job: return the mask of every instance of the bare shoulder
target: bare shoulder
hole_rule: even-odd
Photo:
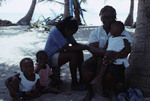
[[[21,78],[19,77],[20,73],[18,73],[14,75],[13,78],[16,78],[21,81]]]

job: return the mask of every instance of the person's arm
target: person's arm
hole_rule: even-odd
[[[35,94],[35,96],[40,94],[40,85],[39,78],[36,83],[35,89],[34,89],[31,91],[34,97]]]
[[[95,43],[90,43],[89,45],[89,49],[92,54],[96,56],[103,56],[105,52],[105,50],[101,48],[99,48],[99,42],[93,42]]]
[[[38,74],[42,67],[42,65],[40,64],[36,64],[35,67],[34,72]]]
[[[89,50],[89,46],[84,44],[81,44],[76,42],[72,42],[70,47],[67,43],[64,47],[62,48],[67,50],[65,51],[78,51],[76,52],[84,50]]]
[[[131,46],[128,40],[127,39],[123,39],[125,47],[119,52],[117,54],[116,58],[126,58],[131,51]]]
[[[41,90],[39,79],[38,79],[35,85],[35,88],[30,91],[25,92],[25,96],[24,100],[31,100],[40,96],[41,95],[40,88]]]
[[[113,61],[119,58],[126,58],[131,51],[131,46],[127,39],[123,39],[125,47],[119,52],[111,51],[106,51],[105,54],[108,60],[109,59],[111,61]]]
[[[10,96],[13,97],[17,97],[17,91],[15,91],[15,90],[12,86],[12,81],[14,78],[18,78],[19,81],[20,79],[19,78],[19,74],[14,75],[16,76],[10,77],[9,78],[5,80],[5,84],[9,91],[10,92]],[[19,89],[19,85],[18,83],[18,87]]]

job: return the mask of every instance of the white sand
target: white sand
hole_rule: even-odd
[[[35,55],[38,50],[42,50],[44,47],[47,39],[48,33],[49,32],[43,32],[42,30],[36,29],[29,30],[28,27],[29,26],[10,26],[8,27],[0,27],[0,48],[1,46],[0,55],[0,97],[0,101],[9,101],[12,99],[11,98],[7,89],[4,84],[4,81],[9,77],[14,75],[18,72],[20,72],[19,63],[21,59],[25,57],[29,57],[33,59],[35,63]],[[68,63],[61,68],[61,79],[63,80],[62,84],[63,88],[63,90],[70,91],[72,94],[68,96],[67,95],[55,94],[45,94],[41,96],[41,97],[34,100],[35,101],[46,101],[51,100],[56,101],[60,101],[60,99],[63,101],[78,101],[82,98],[85,93],[86,92],[72,91],[70,88],[70,80],[71,82],[70,72],[68,67]],[[76,37],[77,41],[81,42],[82,43],[87,43],[87,39],[89,34],[89,30],[92,30],[93,28],[81,28],[75,37]],[[88,52],[86,50],[85,53],[85,57],[86,59],[89,55],[90,56]],[[81,35],[78,34],[82,32],[83,32],[85,32]],[[83,36],[87,36],[85,37],[83,39]]]
[[[1,46],[0,53],[0,97],[0,101],[11,101],[11,98],[7,89],[4,84],[4,82],[8,77],[12,76],[18,72],[20,72],[19,63],[21,59],[25,57],[29,57],[33,59],[35,63],[35,54],[38,50],[42,50],[44,47],[47,39],[48,33],[49,32],[43,32],[42,30],[36,29],[29,30],[28,27],[29,26],[10,26],[8,27],[0,27],[0,48]],[[65,90],[71,92],[71,95],[51,94],[45,94],[38,98],[33,100],[34,101],[81,101],[84,96],[86,92],[87,91],[72,91],[70,88],[70,80],[71,82],[70,72],[68,66],[68,64],[65,64],[61,69],[61,79],[63,80],[62,85],[63,90]],[[80,28],[75,36],[76,40],[81,43],[87,43],[90,31],[97,27],[80,27]],[[107,100],[109,99],[98,96],[97,96],[91,101],[109,101]],[[87,58],[92,55],[87,51],[84,51],[84,58],[87,59]],[[131,29],[127,29],[131,32],[133,32],[135,31]],[[150,101],[150,100],[144,100],[146,101]]]

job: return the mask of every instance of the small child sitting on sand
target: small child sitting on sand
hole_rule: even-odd
[[[13,101],[31,100],[32,99],[37,97],[41,95],[40,92],[40,86],[39,79],[39,75],[34,73],[33,70],[34,72],[34,65],[32,59],[28,58],[25,58],[21,60],[20,65],[21,72],[12,77],[8,78],[5,82],[5,84],[9,91],[10,95],[13,99]]]
[[[70,94],[68,93],[63,92],[65,93],[63,93],[59,90],[52,87],[53,83],[51,77],[52,79],[52,74],[53,74],[51,69],[50,68],[47,64],[48,57],[46,52],[42,50],[41,50],[37,52],[36,55],[36,60],[37,62],[34,69],[35,73],[38,73],[40,77],[40,78],[39,82],[40,80],[41,92],[44,93],[51,93],[60,94],[58,93],[63,94]]]

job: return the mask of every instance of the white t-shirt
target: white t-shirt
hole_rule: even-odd
[[[99,42],[99,48],[103,48],[105,45],[108,39],[111,35],[110,32],[107,36],[107,34],[103,28],[103,26],[99,26],[99,27],[91,32],[88,40],[89,45],[90,43]],[[130,34],[125,30],[121,33],[121,35],[125,35],[130,43],[132,43]]]
[[[25,92],[26,91],[30,91],[34,88],[36,83],[39,78],[40,78],[38,74],[35,74],[35,79],[36,80],[32,81],[27,80],[23,73],[24,72],[20,72],[19,78],[20,76],[21,80],[19,84],[19,90]]]
[[[123,38],[124,39],[127,39],[127,37],[123,36],[113,37],[111,36],[108,40],[108,46],[106,50],[119,52],[120,51],[125,47],[124,42]],[[115,60],[116,61],[112,63],[119,65],[123,64],[126,68],[130,65],[129,64],[126,58],[123,58]]]

